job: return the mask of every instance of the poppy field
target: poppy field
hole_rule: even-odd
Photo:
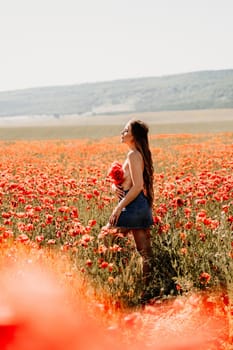
[[[141,289],[141,258],[137,252],[132,237],[122,235],[104,227],[117,200],[111,190],[111,179],[107,176],[109,168],[113,161],[124,162],[127,147],[119,142],[119,137],[97,139],[33,140],[1,141],[0,168],[0,264],[1,268],[0,309],[0,349],[100,349],[110,348],[159,349],[231,349],[233,341],[233,184],[233,132],[223,133],[150,135],[150,141],[154,164],[154,189],[155,195],[153,207],[154,226],[150,232],[155,260],[154,274],[152,284],[158,291],[158,298],[144,307],[139,304]]]

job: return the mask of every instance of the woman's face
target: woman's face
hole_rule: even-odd
[[[133,136],[131,131],[131,127],[130,123],[127,123],[123,130],[121,132],[121,141],[122,143],[131,144],[133,141]]]

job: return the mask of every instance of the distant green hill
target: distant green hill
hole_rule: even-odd
[[[136,112],[147,112],[171,110],[181,110],[204,109],[233,108],[233,69],[229,70],[205,71],[174,75],[159,77],[151,77],[112,81],[108,82],[90,83],[57,87],[44,87],[4,92],[0,92],[0,116],[29,115],[53,115],[58,118],[60,115],[69,114],[82,114],[86,115],[111,114],[116,114]]]

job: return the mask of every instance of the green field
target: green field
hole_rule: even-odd
[[[192,133],[212,133],[233,131],[233,109],[219,109],[217,110],[206,110],[178,111],[146,113],[140,113],[131,115],[127,114],[123,115],[99,116],[85,116],[74,118],[67,116],[59,120],[53,119],[31,119],[21,122],[16,119],[12,122],[0,120],[0,139],[4,140],[25,139],[69,139],[84,138],[99,139],[103,137],[115,136],[119,134],[124,125],[129,119],[134,118],[142,119],[149,124],[151,134],[169,134]]]

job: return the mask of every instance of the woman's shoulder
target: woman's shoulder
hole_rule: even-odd
[[[143,158],[142,157],[141,153],[137,150],[130,150],[128,153],[127,158],[131,161],[140,161],[138,160],[142,161]]]

